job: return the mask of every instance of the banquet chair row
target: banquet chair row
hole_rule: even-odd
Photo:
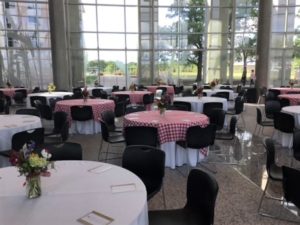
[[[263,203],[265,199],[269,199],[280,202],[281,211],[286,209],[294,211],[298,211],[300,207],[300,195],[299,191],[300,185],[300,171],[297,169],[289,167],[284,165],[280,167],[276,163],[275,158],[275,146],[274,141],[270,138],[264,138],[263,143],[266,150],[267,155],[266,164],[266,169],[268,176],[267,182],[264,189],[260,200],[258,209],[258,213],[263,216],[285,220],[291,222],[300,222],[298,215],[295,219],[285,216],[288,212],[272,214],[263,209]],[[268,188],[271,181],[274,182],[281,183],[283,191],[283,196],[273,196],[268,193]],[[291,202],[296,208],[292,206],[291,208]]]

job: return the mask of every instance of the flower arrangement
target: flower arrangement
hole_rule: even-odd
[[[86,86],[85,86],[82,92],[82,94],[84,101],[88,101],[87,100],[89,96],[89,93]]]
[[[160,99],[156,99],[158,109],[159,109],[161,115],[163,115],[166,109],[167,105],[167,101],[165,96],[161,96],[161,97]]]
[[[289,81],[289,85],[290,85],[292,89],[294,85],[298,83],[299,82],[295,79],[290,79]]]
[[[215,79],[210,82],[210,86],[212,89],[215,88],[216,85],[218,85],[219,81],[218,79]]]
[[[48,170],[49,159],[51,158],[51,154],[46,151],[48,150],[43,149],[40,156],[34,152],[35,146],[35,142],[31,141],[26,143],[19,152],[14,151],[10,158],[10,163],[14,166],[16,166],[20,175],[24,175],[26,178],[26,182],[24,182],[24,187],[26,184],[27,190],[27,198],[35,198],[40,196],[41,194],[40,180],[40,176],[50,176],[50,172]]]
[[[129,87],[130,92],[131,91],[135,91],[136,90],[136,86],[133,82]]]
[[[194,91],[196,92],[194,92],[197,97],[198,95],[198,98],[201,98],[203,94],[203,87],[199,87]]]
[[[48,92],[50,93],[54,91],[55,91],[56,87],[53,83],[49,83],[48,86]]]

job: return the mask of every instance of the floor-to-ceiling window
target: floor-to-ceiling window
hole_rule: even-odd
[[[300,80],[300,21],[300,0],[273,0],[271,37],[270,56],[269,83],[274,86],[289,85],[289,80],[292,79]]]
[[[12,0],[8,1],[0,1],[0,86],[4,86],[8,82],[15,86],[24,86],[31,88],[35,86],[46,87],[47,83],[52,82],[52,68],[51,49],[48,5],[48,0],[37,0],[25,1]]]

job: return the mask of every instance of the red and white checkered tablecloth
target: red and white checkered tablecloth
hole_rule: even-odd
[[[101,118],[101,113],[104,111],[110,110],[114,111],[115,104],[113,100],[95,99],[88,99],[87,102],[84,102],[83,99],[74,99],[70,100],[65,100],[57,102],[55,106],[55,111],[63,111],[67,113],[68,114],[68,118],[70,122],[72,121],[71,116],[71,106],[76,106],[74,105],[81,106],[85,106],[87,105],[92,107],[93,114],[94,120],[99,121]]]
[[[135,104],[138,103],[143,103],[143,96],[146,94],[150,94],[153,92],[147,91],[120,91],[116,92],[112,92],[113,97],[114,96],[123,95],[129,95],[130,99],[130,102]]]
[[[172,142],[180,140],[185,140],[186,131],[188,127],[198,125],[202,127],[206,127],[209,123],[209,119],[206,115],[198,113],[193,112],[179,111],[171,110],[167,110],[163,116],[159,114],[159,111],[146,111],[134,113],[129,114],[125,116],[123,122],[125,127],[128,126],[149,126],[158,128],[158,132],[160,143]]]
[[[279,97],[277,98],[285,98],[289,100],[290,101],[290,105],[298,105],[299,102],[300,104],[300,94],[282,94],[277,96]]]
[[[4,95],[11,97],[13,97],[15,95],[15,91],[17,90],[24,89],[26,88],[0,88],[0,91],[2,91]]]
[[[281,94],[287,94],[289,92],[300,92],[300,88],[296,88],[282,87],[283,88],[277,87],[279,88],[272,88],[270,89],[279,90]]]

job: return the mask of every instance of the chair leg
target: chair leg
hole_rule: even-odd
[[[162,186],[162,195],[164,207],[165,210],[166,208],[166,201],[165,197],[164,184]]]
[[[103,143],[103,139],[101,139],[101,141],[98,154],[98,161],[100,161],[100,156]]]
[[[267,188],[269,183],[269,179],[267,179],[267,182],[263,191],[259,204],[258,210],[258,214],[261,214],[261,210],[260,212],[261,209],[261,206],[266,193]]]

